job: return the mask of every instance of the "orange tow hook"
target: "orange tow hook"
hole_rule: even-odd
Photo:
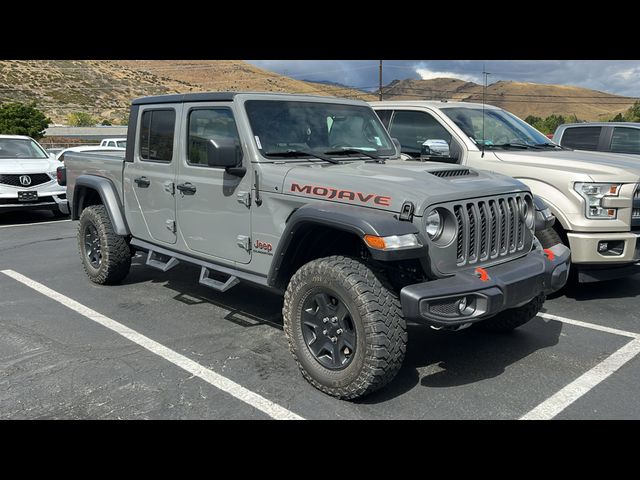
[[[543,250],[545,254],[550,261],[553,261],[555,257],[555,254],[549,249],[545,249]]]
[[[487,271],[483,268],[479,267],[475,269],[475,273],[483,283],[489,280],[489,276]]]

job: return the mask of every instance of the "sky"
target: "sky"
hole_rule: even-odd
[[[387,84],[396,79],[427,79],[441,77],[449,77],[481,83],[483,67],[489,72],[488,83],[504,80],[578,86],[627,96],[640,97],[640,61],[602,60],[512,60],[485,61],[471,60],[439,61],[423,60],[383,60],[383,84]],[[301,80],[325,80],[335,82],[358,88],[370,90],[378,88],[379,60],[248,60],[254,65]]]

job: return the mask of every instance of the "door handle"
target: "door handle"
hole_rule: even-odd
[[[142,188],[146,188],[150,186],[150,182],[146,177],[142,176],[142,177],[135,178],[134,181],[136,183],[138,187]]]
[[[196,186],[188,182],[182,184],[178,184],[176,187],[182,194],[187,195],[193,195],[195,194],[197,189]]]

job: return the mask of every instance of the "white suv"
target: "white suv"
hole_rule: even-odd
[[[25,209],[36,210],[50,210],[57,216],[68,215],[69,211],[66,196],[66,188],[59,185],[56,180],[56,168],[62,164],[53,158],[34,140],[28,136],[8,135],[0,135],[0,212]]]

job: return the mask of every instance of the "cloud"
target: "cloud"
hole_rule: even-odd
[[[434,71],[427,68],[416,68],[416,73],[424,80],[439,78],[454,78],[470,82],[474,82],[477,83],[482,82],[480,78],[474,75],[463,74],[447,71]]]
[[[489,84],[501,80],[577,86],[628,96],[640,97],[640,61],[615,60],[409,60],[383,60],[383,84],[387,84],[396,79],[412,79],[444,77],[451,77],[481,83],[483,67],[492,74],[488,77]],[[372,90],[378,86],[378,60],[260,60],[250,62],[260,67],[300,79],[333,81],[354,87]]]

